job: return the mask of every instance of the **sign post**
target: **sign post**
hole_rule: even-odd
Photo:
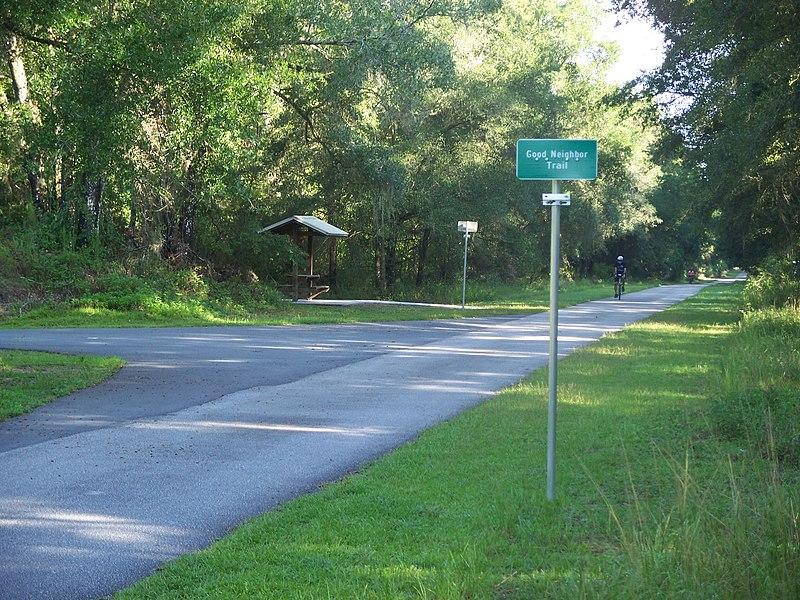
[[[477,231],[477,222],[469,221],[458,221],[458,230],[464,233],[464,251],[463,268],[462,291],[462,309],[465,308],[466,275],[467,269],[467,250],[469,235]]]
[[[558,342],[558,297],[560,254],[560,207],[570,205],[570,195],[560,193],[560,180],[596,179],[597,173],[597,140],[535,139],[520,139],[517,143],[517,159],[516,168],[517,178],[523,180],[548,180],[552,181],[551,192],[543,194],[543,205],[551,207],[550,266],[550,290],[549,323],[550,331],[549,350],[548,397],[546,485],[547,500],[553,501],[555,497],[556,456],[557,376]]]

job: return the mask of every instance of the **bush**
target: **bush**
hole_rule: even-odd
[[[100,276],[94,282],[92,291],[96,293],[104,292],[114,294],[133,294],[147,287],[145,281],[138,277],[119,272],[112,272]]]
[[[53,253],[27,254],[25,248],[12,246],[6,249],[13,257],[13,265],[10,260],[5,263],[4,268],[10,281],[25,282],[27,288],[41,297],[55,296],[61,298],[83,294],[91,291],[93,276],[106,268],[98,258],[87,253],[68,251]]]
[[[748,278],[743,297],[745,306],[750,309],[755,309],[769,307],[778,308],[786,306],[800,306],[800,263],[790,258],[772,258],[766,259],[756,273]]]
[[[211,299],[218,301],[230,301],[245,306],[264,307],[277,305],[281,300],[282,296],[275,287],[258,282],[254,283],[247,283],[237,279],[231,279],[227,281],[216,283],[212,288],[210,292]]]
[[[160,283],[164,292],[173,293],[181,297],[190,297],[200,301],[208,298],[211,286],[207,277],[203,276],[198,268],[185,268],[172,271],[172,270],[163,271]]]

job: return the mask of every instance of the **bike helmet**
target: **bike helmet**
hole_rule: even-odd
[[[617,257],[618,262],[619,261],[622,261],[623,260],[623,256],[621,255]]]

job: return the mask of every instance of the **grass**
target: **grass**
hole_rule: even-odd
[[[470,309],[373,305],[346,307],[297,305],[287,302],[276,304],[260,303],[254,304],[214,301],[190,295],[168,299],[147,297],[135,303],[125,296],[125,303],[93,297],[91,302],[77,301],[46,305],[12,315],[0,313],[0,328],[73,327],[140,327],[228,325],[274,325],[439,319],[540,312],[548,308],[549,289],[546,283],[527,285],[474,285],[468,297]],[[583,280],[563,284],[560,296],[560,307],[610,296],[613,292],[608,283]],[[632,282],[627,286],[630,292],[652,287],[653,283]]]
[[[114,374],[124,364],[121,359],[113,357],[72,356],[42,352],[0,350],[0,420],[24,414],[56,398],[98,383]]]
[[[800,308],[785,307],[780,309],[766,308],[745,313],[732,344],[725,351],[724,368],[721,375],[721,391],[712,401],[710,413],[716,429],[728,439],[746,439],[749,445],[782,463],[800,467],[800,405],[798,401],[800,386]]]
[[[718,393],[724,393],[724,357],[737,335],[739,285],[710,287],[694,298],[565,358],[560,368],[559,457],[558,499],[550,504],[544,498],[546,371],[542,370],[484,404],[426,432],[415,441],[353,475],[250,521],[204,551],[181,557],[115,597],[119,600],[162,598],[366,598],[519,599],[542,598],[795,598],[800,596],[800,516],[796,469],[780,468],[744,438],[720,436],[707,408]]]

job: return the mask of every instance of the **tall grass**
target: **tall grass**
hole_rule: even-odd
[[[596,597],[701,598],[800,598],[800,395],[800,311],[794,307],[757,309],[746,312],[719,358],[719,368],[708,409],[698,415],[695,439],[682,458],[664,455],[672,470],[675,483],[673,501],[656,510],[638,500],[639,492],[632,482],[625,502],[621,504],[605,499],[625,559],[602,577],[573,590],[576,595]],[[693,472],[694,458],[708,451],[718,452],[719,445],[729,454],[726,467],[715,472]]]
[[[691,461],[688,457],[680,462],[664,457],[674,468],[675,487],[673,500],[668,508],[654,510],[646,503],[638,501],[639,492],[632,483],[628,491],[629,501],[622,505],[606,504],[618,536],[621,559],[590,583],[559,590],[558,597],[630,598],[799,598],[800,591],[800,496],[795,485],[796,474],[784,479],[773,463],[763,463],[731,457],[727,469],[708,478],[692,472]]]
[[[745,312],[738,329],[723,357],[718,393],[714,396],[711,407],[711,416],[716,432],[729,439],[746,441],[749,448],[755,448],[764,456],[800,467],[800,309],[788,307],[780,309],[764,309]]]

